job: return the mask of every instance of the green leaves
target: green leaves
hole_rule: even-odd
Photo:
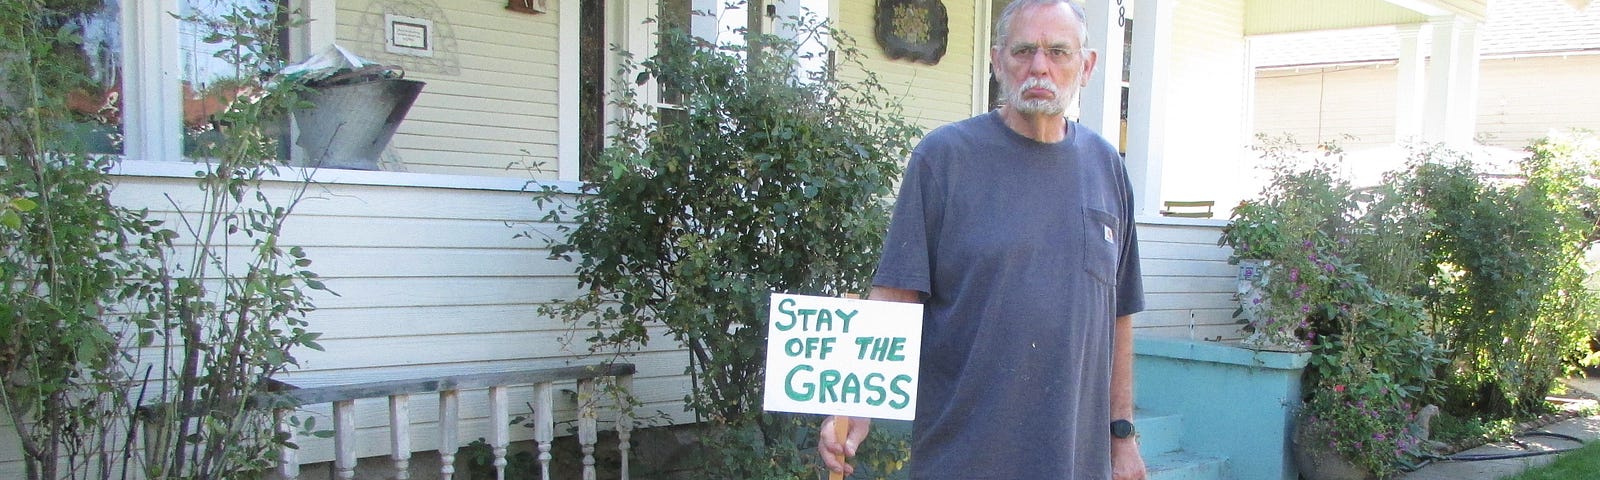
[[[1393,433],[1393,426],[1425,401],[1439,402],[1454,415],[1489,419],[1517,417],[1541,412],[1558,376],[1588,355],[1598,310],[1594,290],[1585,287],[1584,254],[1596,238],[1594,219],[1600,216],[1600,142],[1585,133],[1536,141],[1514,175],[1485,172],[1470,154],[1438,146],[1418,146],[1404,169],[1386,174],[1382,186],[1353,190],[1323,165],[1274,170],[1274,183],[1258,198],[1240,206],[1221,243],[1234,246],[1236,255],[1273,259],[1267,291],[1280,317],[1285,305],[1304,308],[1292,319],[1305,322],[1315,337],[1309,414],[1333,420],[1351,455],[1362,455],[1377,472],[1394,457],[1392,444],[1373,450],[1373,435]],[[1294,160],[1290,142],[1265,142],[1267,156]]]
[[[618,78],[655,79],[675,107],[658,109],[637,102],[643,95],[628,87],[617,93],[619,110],[653,115],[620,115],[610,147],[601,155],[594,194],[580,197],[567,236],[551,245],[552,259],[578,252],[578,275],[586,295],[540,308],[541,313],[592,329],[590,351],[620,355],[644,345],[661,326],[693,354],[696,383],[688,402],[700,415],[726,425],[754,447],[719,454],[714,476],[728,478],[772,478],[774,465],[784,479],[810,474],[792,431],[760,413],[767,294],[774,291],[822,295],[865,294],[889,217],[884,195],[890,191],[917,129],[897,116],[892,97],[869,77],[859,82],[839,81],[838,68],[863,68],[849,40],[838,35],[836,63],[825,71],[799,74],[798,46],[770,35],[749,37],[757,49],[741,45],[710,45],[677,31],[660,34],[660,54],[620,71]],[[813,18],[796,19],[801,36],[835,34]],[[534,198],[541,205],[552,201],[550,191]]]

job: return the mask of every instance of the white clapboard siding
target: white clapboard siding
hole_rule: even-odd
[[[428,82],[390,144],[406,171],[487,176],[519,176],[521,172],[504,170],[507,164],[529,160],[523,152],[532,152],[534,158],[553,164],[556,150],[557,73],[559,8],[575,8],[578,2],[551,2],[552,12],[538,16],[507,11],[503,0],[460,0],[424,3],[437,9],[438,18],[431,18],[436,32],[450,36],[436,39],[435,63],[455,66],[453,71],[414,67],[407,72],[407,78]],[[338,4],[336,41],[360,55],[383,62],[392,57],[383,50],[381,32],[370,27],[381,24],[384,8],[409,6],[375,0],[340,0]],[[554,178],[554,170],[545,175]]]
[[[859,49],[869,57],[863,67],[877,75],[879,80],[900,102],[906,119],[926,130],[973,115],[972,90],[976,81],[987,85],[987,77],[975,79],[973,75],[973,54],[974,8],[972,0],[949,0],[942,2],[948,13],[949,41],[944,55],[935,66],[898,59],[889,59],[873,37],[875,2],[840,2],[838,23],[841,29],[854,38]],[[846,73],[846,78],[860,78],[860,72]],[[986,65],[988,59],[976,59]]]
[[[1232,249],[1216,245],[1223,221],[1207,219],[1181,219],[1157,217],[1140,219],[1138,227],[1139,244],[1146,302],[1146,310],[1134,316],[1138,334],[1199,339],[1221,337],[1225,339],[1239,339],[1239,326],[1231,316],[1238,305],[1235,298],[1237,266],[1227,264]]]
[[[1575,128],[1600,131],[1600,95],[1595,94],[1596,72],[1600,72],[1600,54],[1573,55],[1488,59],[1482,61],[1481,70],[1477,132],[1491,145],[1515,149],[1523,148],[1532,140],[1546,136],[1552,130]]]
[[[553,226],[534,222],[542,213],[525,193],[455,189],[324,185],[318,199],[302,204],[284,237],[284,245],[305,244],[312,266],[340,296],[317,295],[310,330],[324,333],[322,352],[301,348],[296,354],[305,373],[383,376],[413,368],[449,368],[480,369],[557,367],[598,361],[580,340],[589,333],[536,314],[539,303],[577,294],[570,263],[548,260],[543,241],[511,238],[527,228],[507,227],[508,222],[530,225],[537,233],[556,235]],[[1145,262],[1147,310],[1135,317],[1140,334],[1238,338],[1231,316],[1234,267],[1226,265],[1227,249],[1215,245],[1221,221],[1153,218],[1140,222],[1140,249]],[[681,405],[690,383],[683,373],[689,355],[656,328],[657,340],[625,360],[639,366],[634,388],[644,416],[665,416],[667,422],[693,421]],[[171,215],[167,191],[182,205],[196,204],[185,179],[123,177],[113,199],[122,204]],[[383,399],[357,401],[357,422],[362,456],[386,454]],[[428,394],[410,399],[413,447],[423,451],[437,446],[437,399]],[[462,392],[463,442],[488,435],[486,400],[480,392]],[[301,461],[322,461],[332,457],[326,439],[302,439]],[[0,473],[21,468],[12,452],[0,460]],[[531,390],[522,386],[511,390],[512,398],[531,398]],[[513,428],[514,439],[531,438],[531,429]],[[327,406],[312,406],[305,414],[327,415]],[[15,439],[0,435],[0,447],[14,446]],[[571,418],[572,407],[561,404],[561,418]],[[281,196],[281,185],[272,185],[270,193]],[[320,418],[318,424],[331,425],[330,418]],[[525,402],[513,402],[516,412]]]
[[[1336,141],[1340,146],[1350,149],[1387,145],[1395,141],[1394,128],[1396,71],[1393,64],[1261,71],[1257,76],[1255,131],[1272,136],[1291,135],[1299,142],[1307,146],[1326,141]]]
[[[1377,66],[1336,66],[1262,70],[1257,73],[1255,131],[1271,135],[1292,134],[1304,144],[1354,135],[1358,138],[1339,142],[1348,149],[1382,146],[1394,142],[1396,69],[1391,63]],[[1600,129],[1600,96],[1593,95],[1594,72],[1600,69],[1600,54],[1488,58],[1481,61],[1478,97],[1477,137],[1489,145],[1517,150],[1554,129],[1579,128]]]
[[[301,367],[282,377],[292,383],[295,373],[350,376],[387,376],[417,368],[473,370],[543,368],[590,364],[610,358],[587,352],[588,329],[540,316],[537,307],[554,299],[573,298],[580,292],[571,263],[549,259],[543,236],[560,234],[553,225],[537,221],[551,208],[537,208],[528,192],[329,184],[313,186],[314,197],[302,202],[284,231],[281,246],[303,246],[313,262],[310,267],[340,296],[311,292],[318,309],[306,317],[326,351],[295,350]],[[691,384],[683,373],[690,356],[657,326],[651,344],[619,360],[637,365],[633,391],[640,403],[639,416],[657,418],[656,423],[694,421],[682,406]],[[177,210],[201,203],[189,178],[120,177],[112,200],[127,207],[146,208],[173,227],[179,226]],[[359,456],[387,454],[386,399],[357,401]],[[437,447],[437,396],[419,394],[409,399],[414,449],[427,450]],[[482,391],[466,391],[461,394],[462,443],[488,436],[487,403]],[[0,478],[20,477],[15,436],[0,432]],[[301,438],[301,462],[331,460],[331,440]],[[511,388],[513,414],[523,410],[532,397],[531,387]],[[287,183],[271,183],[265,190],[276,202],[282,203],[290,190]],[[326,405],[309,407],[323,427],[333,425]],[[573,406],[558,401],[558,419],[573,419]],[[144,362],[159,362],[159,349],[141,349]],[[532,428],[512,428],[513,440],[530,439]],[[235,239],[234,253],[245,253],[250,239]],[[603,411],[601,421],[610,422],[615,414]],[[513,238],[528,231],[536,238]],[[570,434],[559,425],[557,435]]]

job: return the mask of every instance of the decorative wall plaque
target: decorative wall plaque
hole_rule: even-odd
[[[891,59],[903,59],[933,65],[937,64],[945,53],[948,41],[948,13],[941,0],[878,0],[875,13],[875,38]]]

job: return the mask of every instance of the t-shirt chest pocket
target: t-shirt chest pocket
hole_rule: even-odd
[[[1084,224],[1083,246],[1082,251],[1084,268],[1090,276],[1106,284],[1114,284],[1121,232],[1118,227],[1120,223],[1115,215],[1105,211],[1084,206],[1084,213],[1082,217]]]

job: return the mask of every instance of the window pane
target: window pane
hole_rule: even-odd
[[[689,0],[659,0],[658,13],[659,31],[663,33],[671,32],[675,35],[691,31],[692,14]],[[682,88],[663,79],[659,84],[658,98],[661,103],[672,105],[681,105],[685,100]],[[657,43],[658,53],[664,56],[685,56],[688,52],[674,51],[664,43]]]
[[[118,154],[122,152],[121,78],[122,70],[121,54],[122,44],[119,0],[104,0],[86,4],[84,9],[65,20],[82,32],[82,43],[79,48],[77,60],[81,62],[81,72],[87,77],[87,83],[81,88],[72,90],[68,95],[67,101],[76,134],[90,153]]]
[[[580,87],[579,100],[580,150],[580,178],[587,180],[597,178],[594,172],[604,145],[604,133],[606,102],[604,84],[608,37],[605,30],[605,0],[582,0],[580,6],[579,79]]]
[[[182,98],[182,120],[185,134],[184,153],[186,157],[204,157],[220,136],[215,116],[227,110],[234,98],[246,92],[265,71],[276,68],[285,56],[284,41],[286,34],[279,26],[279,4],[278,0],[179,0],[179,46]],[[234,35],[250,38],[256,43],[248,47],[240,47],[226,39]]]

